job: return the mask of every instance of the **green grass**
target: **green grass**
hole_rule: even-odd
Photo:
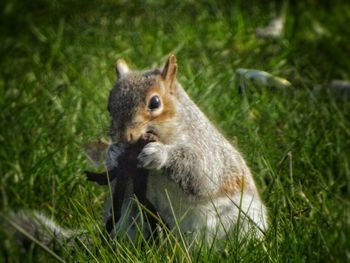
[[[130,3],[126,1],[51,1],[41,0],[34,3],[23,1],[2,1],[0,5],[0,92],[0,212],[5,213],[10,210],[30,209],[44,211],[66,227],[86,229],[91,233],[93,244],[88,247],[80,246],[74,249],[64,249],[57,254],[65,260],[76,262],[94,261],[103,262],[119,261],[250,262],[270,261],[275,262],[350,262],[350,98],[332,91],[329,84],[334,79],[350,80],[350,3],[338,1],[327,4],[320,1],[298,1],[305,3],[294,4],[271,2],[258,4],[251,1],[223,1],[219,3],[190,1],[154,1]],[[124,58],[132,68],[141,69],[162,65],[170,52],[177,53],[180,81],[191,96],[220,129],[237,145],[247,159],[269,211],[271,226],[264,243],[227,241],[225,254],[205,248],[200,251],[187,251],[179,240],[172,239],[163,246],[149,244],[142,247],[131,247],[125,241],[107,242],[99,231],[104,196],[107,190],[85,181],[82,171],[89,168],[82,149],[85,142],[106,135],[108,124],[106,105],[108,93],[115,80],[114,63],[117,58]],[[288,79],[294,85],[289,90],[275,90],[248,85],[246,94],[239,95],[234,72],[239,67],[265,70]],[[54,258],[37,246],[22,255],[10,240],[0,238],[0,261],[19,262],[45,262]],[[285,33],[280,40],[259,40],[254,33],[256,27],[267,24],[271,18],[282,14],[286,17]]]

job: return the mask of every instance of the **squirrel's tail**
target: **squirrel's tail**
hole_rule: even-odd
[[[43,214],[43,213],[35,211],[20,211],[16,213],[14,212],[9,213],[5,218],[6,224],[8,226],[7,232],[11,232],[15,240],[21,247],[25,249],[33,242],[42,247],[48,249],[58,250],[64,246],[73,246],[79,241],[84,243],[89,241],[86,232],[66,229],[60,226]]]

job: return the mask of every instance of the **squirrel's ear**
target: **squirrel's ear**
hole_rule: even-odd
[[[167,87],[170,91],[170,93],[175,94],[176,90],[176,79],[177,67],[176,58],[174,54],[171,54],[168,58],[168,59],[162,71],[161,76],[164,82],[166,83]]]
[[[116,63],[115,67],[117,78],[120,78],[125,75],[129,72],[129,68],[125,61],[122,59],[118,59]]]

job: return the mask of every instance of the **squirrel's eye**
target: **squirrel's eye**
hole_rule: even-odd
[[[161,101],[159,97],[159,96],[156,95],[152,97],[149,102],[148,107],[150,110],[154,110],[160,107],[161,105]]]

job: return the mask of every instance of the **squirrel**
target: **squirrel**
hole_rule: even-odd
[[[110,130],[114,143],[107,148],[105,157],[108,170],[119,167],[118,160],[125,150],[125,145],[134,145],[147,134],[151,134],[158,139],[146,143],[140,150],[133,165],[146,170],[147,179],[141,187],[146,199],[151,203],[168,228],[181,235],[190,242],[203,241],[208,244],[218,240],[224,240],[236,232],[240,236],[252,235],[262,240],[268,227],[267,210],[260,196],[249,168],[240,152],[226,139],[189,97],[177,79],[178,66],[175,55],[170,55],[164,67],[139,72],[130,70],[124,60],[117,60],[116,70],[118,77],[115,85],[109,93],[108,108],[111,120]],[[135,239],[139,226],[134,222],[143,224],[139,211],[134,205],[132,196],[137,192],[129,182],[125,187],[120,210],[120,217],[114,228],[116,237],[125,233],[131,240]],[[40,213],[35,213],[32,217],[18,213],[10,217],[18,226],[27,226],[26,232],[43,235],[42,231],[33,231],[42,224],[54,233],[58,241],[66,239],[73,232],[58,226]],[[112,203],[107,202],[105,213],[105,223],[110,219]],[[133,177],[143,176],[143,173],[135,173]],[[30,217],[35,219],[31,224]],[[119,188],[112,185],[114,190]],[[119,180],[113,180],[113,184]],[[116,191],[113,195],[118,196]]]
[[[147,184],[143,186],[146,192],[146,198],[152,203],[159,214],[171,229],[179,228],[182,233],[192,239],[197,239],[202,236],[206,242],[211,242],[215,238],[223,239],[238,227],[241,233],[249,233],[252,228],[258,237],[262,238],[267,227],[267,211],[260,197],[249,168],[239,151],[220,133],[190,98],[177,80],[177,74],[178,68],[175,55],[171,54],[168,58],[164,67],[140,72],[131,71],[124,60],[117,60],[116,69],[118,78],[115,85],[110,92],[108,102],[108,109],[111,119],[111,134],[115,141],[131,144],[135,143],[146,134],[153,134],[158,140],[146,144],[141,151],[137,158],[138,166],[148,171],[148,177]],[[126,218],[134,216],[125,214]]]

